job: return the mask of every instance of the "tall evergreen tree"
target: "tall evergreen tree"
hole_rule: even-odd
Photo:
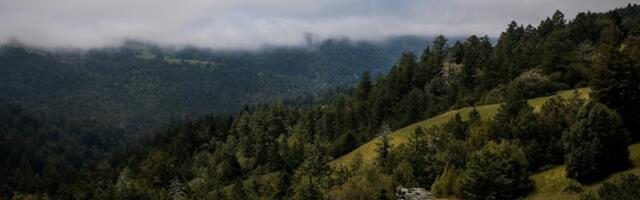
[[[391,154],[391,150],[393,149],[392,139],[389,135],[390,131],[383,131],[378,138],[376,144],[375,152],[376,152],[375,162],[378,167],[384,172],[390,174],[392,170],[393,164],[393,159]]]
[[[294,177],[295,180],[292,185],[292,199],[324,199],[324,192],[326,185],[325,178],[328,174],[330,169],[329,170],[328,162],[332,159],[326,155],[328,155],[326,142],[320,139],[316,143],[307,145],[305,147],[305,160],[298,168],[295,172]]]
[[[638,134],[640,130],[640,101],[640,71],[640,64],[625,56],[620,50],[619,42],[622,33],[618,27],[614,24],[609,24],[602,32],[600,45],[599,44],[593,67],[594,76],[592,82],[593,93],[591,94],[594,99],[617,111],[622,116],[625,126],[630,132],[634,133],[634,137],[638,138]]]
[[[415,183],[420,187],[429,187],[440,173],[441,172],[441,168],[440,164],[436,162],[436,151],[435,146],[431,143],[429,134],[434,134],[433,132],[437,129],[436,127],[428,129],[425,132],[422,127],[417,127],[409,137],[406,146],[406,154],[404,157],[409,163],[413,170],[413,175],[415,178]]]
[[[529,105],[524,97],[523,92],[519,91],[511,91],[507,96],[505,102],[501,104],[491,124],[491,133],[494,139],[514,139],[514,129],[516,125],[516,120],[521,111],[526,109],[533,110],[533,108]]]
[[[421,89],[413,88],[408,94],[404,95],[394,108],[396,115],[393,126],[395,128],[399,128],[418,121],[422,120],[425,109],[425,100],[424,94]]]
[[[449,52],[450,52],[450,62],[458,64],[462,63],[464,55],[464,49],[463,44],[459,41],[457,40],[451,48]]]

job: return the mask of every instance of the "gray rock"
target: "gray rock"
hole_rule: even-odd
[[[423,188],[405,188],[399,185],[396,189],[396,193],[395,195],[397,200],[433,200],[434,198],[433,196],[430,192]]]

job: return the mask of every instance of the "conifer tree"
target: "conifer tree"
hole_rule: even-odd
[[[627,166],[629,162],[628,158],[629,152],[627,148],[628,139],[628,135],[623,126],[619,115],[602,104],[594,102],[589,102],[582,107],[578,116],[578,121],[564,134],[562,139],[565,152],[565,160],[567,177],[575,179],[582,182],[588,182],[597,180],[607,175],[611,172]]]
[[[601,39],[594,62],[593,71],[592,87],[593,91],[592,96],[596,101],[600,102],[617,111],[622,117],[625,127],[637,138],[640,131],[640,98],[640,68],[640,64],[625,56],[620,50],[620,45],[621,30],[614,24],[609,24],[602,32]]]
[[[531,189],[532,185],[527,168],[528,164],[524,154],[517,146],[508,142],[504,141],[499,143],[490,142],[481,149],[475,151],[470,155],[461,178],[460,189],[462,198],[467,199],[515,199],[527,193]]]
[[[393,165],[392,161],[393,162],[392,158],[391,151],[393,148],[392,140],[390,136],[389,135],[390,131],[385,131],[381,132],[377,142],[376,143],[376,147],[375,151],[376,153],[375,162],[378,167],[384,172],[390,174],[392,170]]]

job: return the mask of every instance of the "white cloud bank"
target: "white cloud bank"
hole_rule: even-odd
[[[506,25],[512,20],[525,24],[537,24],[558,9],[564,12],[566,17],[570,18],[583,11],[604,11],[636,2],[628,0],[427,0],[276,0],[134,0],[0,0],[0,41],[17,39],[28,44],[47,47],[75,47],[86,48],[117,44],[127,38],[153,42],[165,45],[190,45],[215,48],[254,48],[265,44],[278,45],[293,45],[303,43],[305,33],[310,33],[321,38],[336,37],[347,37],[355,39],[373,40],[395,35],[404,35],[408,34],[427,35],[443,34],[453,36],[474,34],[495,36],[505,29]]]

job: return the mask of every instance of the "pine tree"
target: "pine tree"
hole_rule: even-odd
[[[232,134],[239,138],[239,142],[238,147],[242,153],[246,156],[253,156],[254,152],[252,148],[252,144],[254,143],[249,124],[251,120],[251,115],[248,111],[244,111],[233,121],[232,130]]]
[[[305,159],[301,165],[295,171],[292,183],[292,199],[324,199],[324,195],[323,191],[325,190],[327,185],[326,178],[329,174],[329,168],[328,164],[331,159],[328,155],[327,148],[328,144],[324,139],[316,138],[314,143],[305,145],[304,154]]]
[[[397,128],[403,127],[409,124],[419,121],[423,119],[423,114],[425,110],[424,99],[425,99],[424,94],[421,89],[413,88],[408,94],[404,95],[395,107],[396,117],[395,116],[397,122],[391,125]]]
[[[578,116],[578,121],[564,134],[562,139],[565,151],[565,160],[567,177],[575,179],[582,182],[588,182],[598,180],[613,171],[626,167],[629,161],[628,158],[629,152],[627,148],[628,138],[628,134],[624,129],[619,115],[602,104],[594,102],[589,102],[582,107]]]
[[[450,62],[458,64],[462,63],[464,55],[464,49],[462,43],[459,42],[461,41],[456,41],[453,46],[450,50]]]
[[[421,127],[417,127],[414,132],[410,135],[406,144],[406,155],[404,156],[413,168],[413,175],[415,178],[415,184],[420,187],[426,187],[430,186],[441,171],[441,164],[436,162],[436,152],[435,145],[431,144],[429,139],[430,135],[440,127],[433,127],[424,131]]]
[[[561,140],[563,132],[569,128],[573,123],[572,119],[574,113],[570,111],[571,107],[567,101],[558,97],[556,98],[551,98],[541,106],[537,123],[539,128],[537,140],[544,149],[544,156],[543,160],[545,160],[550,164],[559,164],[563,162],[564,154]]]
[[[377,142],[376,143],[376,150],[375,148],[376,155],[375,162],[378,167],[384,172],[390,174],[393,166],[393,161],[391,155],[391,150],[393,149],[393,145],[391,142],[392,139],[389,135],[390,131],[384,131],[382,132],[381,132]]]
[[[470,88],[474,86],[475,82],[475,76],[481,65],[482,55],[480,51],[482,50],[478,48],[480,45],[480,41],[477,36],[473,35],[467,39],[463,45],[464,49],[464,54],[462,60],[463,65],[461,70],[460,81],[463,87]]]
[[[570,53],[572,53],[573,48],[576,46],[569,37],[570,32],[566,29],[561,29],[563,30],[558,30],[551,33],[549,35],[543,43],[541,48],[543,53],[541,58],[541,62],[542,68],[545,73],[562,72],[566,71],[566,67],[572,62]]]
[[[401,56],[397,63],[391,70],[388,76],[389,86],[394,97],[399,97],[403,95],[408,93],[412,88],[417,87],[413,81],[413,76],[417,65],[416,60],[416,56],[411,52],[404,52]]]
[[[523,92],[517,91],[510,91],[506,98],[505,102],[501,104],[491,124],[491,134],[494,139],[514,139],[514,129],[516,125],[516,119],[520,112],[526,109],[529,110],[533,110],[533,108],[529,105],[524,97]]]
[[[561,29],[565,27],[566,21],[564,18],[564,14],[559,10],[556,10],[553,15],[551,20],[554,27],[554,29]]]
[[[435,56],[436,60],[433,64],[437,66],[441,66],[443,64],[448,48],[447,41],[446,37],[442,35],[437,35],[432,44],[432,51]]]
[[[640,80],[640,64],[634,62],[619,51],[619,43],[621,32],[619,28],[613,24],[609,24],[602,32],[601,39],[594,62],[593,71],[592,87],[593,91],[591,95],[596,101],[600,102],[617,111],[622,117],[624,124],[628,131],[635,134],[634,137],[638,138],[638,133],[640,133],[640,103]]]
[[[409,136],[408,141],[406,145],[406,149],[408,153],[409,161],[411,165],[416,168],[422,169],[422,168],[426,167],[426,160],[422,158],[424,154],[427,153],[428,145],[428,138],[426,134],[421,127],[416,127],[413,133]]]

